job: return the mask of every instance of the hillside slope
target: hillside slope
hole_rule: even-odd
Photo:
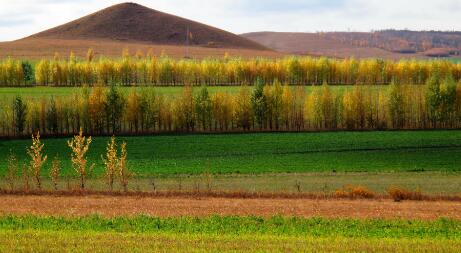
[[[458,58],[461,54],[461,32],[453,32],[390,30],[370,32],[337,32],[315,33],[261,32],[257,32],[244,34],[240,35],[272,49],[287,53],[314,55],[319,56],[342,57],[350,57],[352,56],[362,58],[374,57],[398,59],[403,58],[451,57]]]
[[[335,57],[341,58],[354,57],[361,58],[376,57],[394,59],[404,58],[409,55],[400,54],[373,47],[362,47],[346,43],[323,35],[319,33],[302,33],[280,32],[254,32],[240,35],[261,44],[269,48],[282,52],[294,54]]]
[[[33,35],[24,39],[49,39],[72,40],[103,40],[150,43],[161,45],[186,45],[187,31],[190,30],[189,41],[191,46],[200,46],[222,48],[239,48],[261,50],[265,50],[265,47],[257,43],[220,29],[158,11],[133,3],[123,3],[102,10],[68,23]]]

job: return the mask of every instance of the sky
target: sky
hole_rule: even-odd
[[[131,0],[134,2],[161,11],[197,21],[239,34],[248,32],[265,31],[306,32],[331,31],[367,31],[387,29],[436,30],[461,30],[461,0],[200,0]],[[31,34],[57,26],[112,5],[127,1],[109,0],[0,0],[0,41],[8,41],[22,38]]]

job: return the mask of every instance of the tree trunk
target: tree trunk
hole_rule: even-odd
[[[85,188],[85,181],[84,176],[82,173],[80,177],[81,185],[81,190],[84,190]]]

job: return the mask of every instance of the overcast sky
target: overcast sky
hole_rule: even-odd
[[[236,33],[242,33],[256,31],[281,31],[304,32],[329,31],[367,31],[392,28],[398,29],[427,30],[461,30],[461,0],[139,0],[134,2],[162,11],[187,18],[221,28]],[[0,0],[0,41],[15,40],[67,22],[109,6],[127,1],[107,0]]]

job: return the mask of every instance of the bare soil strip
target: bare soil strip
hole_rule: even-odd
[[[167,198],[161,198],[118,196],[27,196],[2,195],[0,199],[0,215],[82,216],[96,214],[110,217],[115,216],[130,216],[143,214],[163,217],[180,216],[238,215],[272,216],[276,215],[310,217],[347,218],[377,218],[426,219],[431,220],[443,217],[457,219],[461,219],[461,202],[447,201],[414,201],[394,202],[390,200],[343,200],[327,199],[322,200],[300,199],[240,199],[218,198],[204,198],[200,199],[175,197]]]

